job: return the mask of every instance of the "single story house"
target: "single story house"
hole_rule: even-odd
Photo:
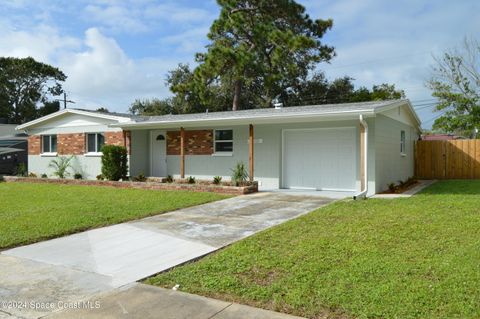
[[[48,164],[55,157],[65,155],[76,155],[73,169],[88,179],[95,179],[101,171],[101,145],[106,144],[123,145],[128,148],[130,176],[142,175],[164,177],[170,175],[176,178],[193,176],[199,179],[210,179],[218,175],[228,180],[236,163],[243,162],[247,165],[251,177],[258,182],[261,190],[284,188],[357,192],[361,195],[372,195],[386,189],[389,183],[404,180],[414,175],[414,145],[421,133],[419,119],[408,99],[357,103],[318,105],[176,115],[152,116],[140,116],[75,109],[65,109],[16,127],[29,135],[28,159],[30,172],[52,174]]]

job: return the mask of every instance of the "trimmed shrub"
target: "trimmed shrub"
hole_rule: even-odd
[[[28,174],[28,177],[33,178],[37,178],[37,175],[34,173],[32,172]]]
[[[100,181],[105,179],[106,178],[102,175],[104,174],[100,174],[96,176],[96,179]]]
[[[83,177],[81,173],[75,173],[74,175],[74,179],[79,180],[83,179]]]
[[[187,179],[188,184],[195,184],[196,182],[196,181],[195,177],[189,176]]]
[[[218,185],[221,183],[222,179],[222,177],[220,176],[215,176],[213,179],[213,184]]]
[[[124,146],[108,145],[104,145],[102,148],[102,152],[103,154],[101,159],[102,165],[101,171],[105,179],[113,181],[117,181],[121,179],[125,179],[127,175],[128,170],[127,157],[127,150]]]
[[[41,178],[48,178],[48,175],[44,173],[42,175],[41,173]]]
[[[167,183],[173,183],[174,181],[173,177],[171,176],[173,175],[168,175],[165,179],[164,181]]]

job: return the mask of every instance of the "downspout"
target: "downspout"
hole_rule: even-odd
[[[366,198],[366,195],[368,191],[368,125],[366,121],[364,120],[362,115],[360,115],[359,118],[360,123],[363,127],[365,130],[364,138],[365,140],[363,144],[364,144],[364,175],[364,189],[363,189],[358,193],[353,196],[354,201],[355,200],[361,197]]]

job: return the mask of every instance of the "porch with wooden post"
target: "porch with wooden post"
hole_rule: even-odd
[[[249,127],[249,178],[250,182],[253,182],[254,180],[254,128],[252,124],[250,124]]]
[[[183,127],[181,127],[180,130],[180,176],[183,180],[185,177],[185,135],[185,131]]]

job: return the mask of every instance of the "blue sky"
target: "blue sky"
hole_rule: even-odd
[[[3,0],[0,9],[0,55],[21,57],[32,56],[38,60],[60,67],[68,76],[65,86],[71,99],[77,102],[76,107],[93,108],[104,106],[111,110],[124,112],[135,98],[166,97],[170,94],[164,83],[166,72],[182,62],[193,62],[193,54],[203,50],[209,26],[218,14],[219,10],[215,1],[172,0],[84,0],[70,1],[48,0]],[[433,61],[432,57],[459,44],[465,36],[477,36],[480,29],[480,2],[475,0],[443,1],[398,0],[394,1],[370,0],[298,0],[313,18],[333,18],[335,27],[324,37],[324,42],[336,48],[337,56],[330,64],[321,64],[318,68],[326,73],[330,79],[346,75],[352,76],[357,86],[370,86],[385,82],[392,83],[407,92],[407,97],[420,107],[425,100],[432,99],[424,84],[429,77]],[[418,112],[428,128],[436,115],[428,108],[421,108]]]

